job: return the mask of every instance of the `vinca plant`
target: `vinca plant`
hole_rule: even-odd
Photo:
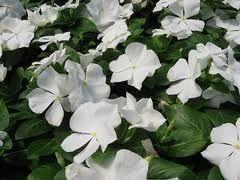
[[[240,25],[240,0],[40,0],[0,0],[0,179],[6,180],[156,180],[240,180]]]

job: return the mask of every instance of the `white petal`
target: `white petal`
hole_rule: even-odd
[[[84,134],[74,133],[72,134],[66,138],[64,140],[61,145],[61,147],[62,147],[64,151],[68,152],[72,152],[82,147],[83,146],[92,139],[92,136],[87,134]]]
[[[166,122],[166,120],[163,115],[159,112],[153,109],[148,109],[150,110],[145,110],[145,111],[141,116],[143,121],[142,125],[143,124],[142,128],[147,129],[145,130],[150,131],[152,132],[157,131],[160,126]]]
[[[219,143],[223,143],[232,145],[236,145],[238,142],[238,135],[236,126],[230,123],[227,123],[212,129],[211,134],[211,138],[212,142]]]
[[[32,111],[38,114],[41,114],[56,98],[56,96],[50,93],[38,88],[36,88],[27,95],[27,98],[29,102],[29,106]]]
[[[226,158],[220,165],[220,169],[222,174],[225,179],[230,180],[239,180],[240,178],[240,172],[239,168],[240,160],[240,154],[239,150],[235,150],[235,152],[229,157],[231,158]]]
[[[132,69],[126,69],[126,70],[116,73],[115,72],[112,74],[111,81],[112,83],[117,82],[121,82],[126,81],[131,79],[132,75]]]
[[[184,88],[178,95],[178,97],[183,104],[184,104],[189,100],[187,99],[194,98],[201,96],[202,90],[199,85],[195,83],[196,82],[190,79],[186,79],[188,80],[184,80]]]
[[[132,43],[128,45],[125,51],[125,52],[129,59],[132,64],[134,64],[138,62],[138,61],[142,61],[142,58],[146,57],[145,56],[145,54],[147,50],[145,45],[140,43]]]
[[[143,81],[144,81],[149,74],[149,71],[147,69],[141,68],[140,69],[136,68],[133,72],[132,78],[129,80],[128,81],[128,85],[133,86],[139,90],[141,90]]]
[[[74,157],[74,162],[78,163],[82,163],[84,161],[97,151],[99,147],[99,145],[98,141],[94,138],[93,138],[86,147],[85,149],[75,156]]]
[[[48,110],[45,115],[45,117],[49,124],[53,125],[54,126],[58,126],[60,125],[62,121],[64,116],[64,112],[60,102],[59,100],[55,100],[54,102]]]
[[[101,84],[105,83],[106,81],[106,77],[103,73],[101,66],[100,66],[96,64],[91,63],[91,65],[90,63],[87,67],[86,74],[86,79],[88,83]]]
[[[125,54],[124,54],[120,56],[119,57],[117,60],[113,61],[109,64],[109,67],[112,72],[120,72],[125,70],[131,67],[132,67],[132,65],[128,58],[129,57]]]
[[[109,103],[103,101],[103,102],[96,103],[88,102],[79,107],[75,113],[72,116],[70,120],[70,126],[72,130],[76,132],[91,133],[96,133],[96,130],[101,128],[104,124],[105,123],[109,125],[111,124],[113,127],[117,127],[120,124],[121,120],[118,113],[117,105],[113,105]]]
[[[170,82],[171,82],[187,78],[190,76],[190,72],[187,61],[184,59],[179,59],[175,65],[168,71],[167,77]]]
[[[186,22],[188,26],[191,30],[192,31],[201,31],[199,32],[203,31],[205,25],[204,21],[191,19],[188,19],[184,22]]]
[[[181,81],[176,83],[173,83],[166,91],[166,93],[169,95],[175,95],[180,93],[184,88],[185,84],[184,80]]]
[[[234,147],[230,145],[214,143],[214,144],[209,145],[205,151],[201,152],[202,156],[207,159],[214,164],[218,166],[220,165],[223,160],[231,155],[234,150]]]
[[[65,168],[65,175],[67,180],[79,180],[77,179],[86,180],[94,180],[100,178],[101,178],[97,172],[93,169],[88,168],[83,165],[84,164],[73,163],[69,165]]]
[[[51,92],[56,95],[60,95],[59,89],[58,86],[57,78],[58,74],[52,67],[50,67],[48,68],[41,73],[38,77],[37,82],[38,86],[43,89]]]
[[[117,152],[117,153],[110,171],[114,171],[116,175],[115,178],[116,179],[124,179],[139,180],[143,180],[147,179],[148,163],[148,162],[137,154],[134,153],[128,150],[121,150]]]

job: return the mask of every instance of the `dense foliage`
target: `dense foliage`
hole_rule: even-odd
[[[6,21],[14,22],[0,15],[0,46],[3,52],[0,61],[0,110],[0,179],[57,180],[66,179],[65,170],[68,165],[74,163],[86,165],[84,157],[73,158],[85,148],[88,141],[92,142],[96,135],[94,130],[90,133],[83,128],[92,119],[92,128],[97,131],[111,131],[116,132],[117,139],[107,143],[97,144],[102,147],[92,153],[91,159],[99,164],[111,157],[120,154],[122,149],[128,150],[140,156],[148,162],[147,180],[156,180],[178,178],[184,180],[219,180],[223,179],[240,180],[240,166],[235,164],[235,169],[230,171],[234,164],[240,161],[240,155],[234,157],[237,161],[228,164],[230,173],[237,176],[230,176],[219,163],[215,163],[212,157],[202,153],[212,143],[229,143],[213,141],[213,129],[227,123],[235,124],[240,115],[239,106],[239,86],[240,68],[237,61],[231,64],[230,59],[240,60],[240,49],[238,44],[240,25],[235,22],[240,9],[220,0],[201,0],[199,13],[193,15],[190,19],[201,20],[204,24],[204,29],[190,32],[184,29],[180,32],[168,32],[153,35],[162,26],[161,22],[168,16],[176,16],[167,5],[160,11],[152,12],[156,6],[157,0],[134,1],[132,12],[115,23],[126,23],[128,34],[119,40],[118,29],[124,28],[125,24],[109,29],[96,23],[96,19],[90,17],[86,5],[91,1],[83,0],[75,7],[63,7],[67,1],[49,0],[21,0],[24,9],[30,9],[33,13],[35,7],[39,7],[45,3],[53,7],[59,7],[56,21],[35,25],[29,18],[30,14],[25,12],[19,19],[27,20],[33,24],[22,28],[24,32],[34,33],[34,38],[30,38],[29,45],[20,45],[16,47],[4,39],[7,33],[5,29]],[[151,60],[148,71],[142,71],[138,74],[134,72],[140,66],[132,67],[133,78],[124,77],[122,81],[118,70],[129,62],[118,62],[126,56],[133,58],[137,53],[144,63]],[[62,143],[74,133],[93,135],[90,139],[70,153],[68,145],[76,143],[71,141]],[[44,41],[41,37],[64,33],[71,32],[65,36],[65,40],[56,39]],[[52,98],[52,94],[57,97],[46,105],[40,111],[35,103],[42,103]],[[115,98],[122,97],[126,102],[126,95],[128,104],[120,110],[121,102],[113,102]],[[59,99],[65,98],[69,95],[71,109],[65,108],[66,104],[62,101],[57,105]],[[89,84],[84,79],[95,78],[93,85],[86,90],[81,88]],[[112,118],[116,122],[110,127],[104,125],[105,121]],[[177,83],[184,82],[179,89],[170,89]],[[112,110],[111,104],[118,104],[118,113]],[[231,132],[224,129],[221,133],[227,138]],[[39,100],[34,99],[37,93],[43,93]],[[143,122],[136,123],[134,118],[143,118]],[[234,142],[233,147],[239,151],[240,145]],[[52,58],[49,64],[40,60]],[[5,0],[0,0],[0,8],[4,6]],[[113,37],[112,45],[106,44],[105,39],[109,43]],[[196,54],[191,55],[190,50],[196,50]],[[121,2],[121,6],[133,1]],[[236,31],[237,35],[229,35],[232,31]],[[142,64],[143,70],[149,64]],[[40,46],[51,41],[46,47]],[[103,43],[104,48],[99,47],[99,43]],[[136,113],[131,106],[137,107]],[[100,103],[100,105],[96,107],[93,103]],[[64,119],[60,117],[64,110]],[[227,24],[228,19],[232,19],[231,23]],[[47,111],[53,107],[53,112]],[[60,54],[53,54],[60,50]],[[221,66],[221,59],[225,64]],[[59,92],[55,88],[54,80]],[[23,39],[30,37],[24,35]],[[194,61],[201,59],[200,63]],[[78,75],[83,71],[83,76]],[[104,151],[103,144],[107,147]],[[138,54],[144,54],[143,58]],[[181,62],[182,66],[176,66]],[[30,26],[34,26],[32,31]],[[125,75],[129,73],[127,69]],[[88,98],[93,93],[93,97]]]

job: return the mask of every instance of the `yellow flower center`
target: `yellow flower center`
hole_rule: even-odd
[[[84,86],[87,86],[88,82],[87,84],[87,80],[84,80],[83,83]]]
[[[240,144],[237,144],[233,147],[235,147],[235,149],[240,150]]]
[[[135,69],[138,67],[135,65],[133,65],[132,68]]]
[[[92,132],[91,135],[94,137],[96,137],[96,132]]]

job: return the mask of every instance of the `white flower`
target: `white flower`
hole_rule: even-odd
[[[238,0],[224,0],[223,3],[228,4],[232,7],[238,10],[240,9],[240,1]]]
[[[75,0],[69,0],[67,3],[62,6],[57,6],[56,10],[57,9],[60,10],[69,9],[67,8],[75,9],[79,6],[80,0],[76,0],[74,4],[73,1]]]
[[[197,55],[199,59],[200,58],[199,62],[201,66],[201,69],[205,69],[206,68],[208,64],[211,59],[217,64],[221,66],[225,64],[227,59],[226,55],[225,55],[227,51],[226,49],[222,50],[221,48],[210,42],[209,42],[205,45],[201,43],[196,45],[196,49],[198,53]]]
[[[220,104],[222,104],[226,102],[231,102],[235,104],[236,104],[236,102],[234,98],[230,93],[226,94],[220,92],[210,87],[209,88],[204,91],[203,90],[202,97],[205,99],[209,100],[208,103],[208,104],[210,107],[219,108],[220,106]]]
[[[32,111],[38,114],[40,114],[48,108],[47,113],[46,111],[45,117],[49,124],[53,125],[54,126],[58,126],[60,125],[62,121],[64,116],[64,112],[63,107],[66,111],[70,111],[70,107],[67,95],[69,94],[68,89],[67,75],[59,74],[51,67],[49,67],[39,75],[37,81],[37,85],[40,87],[33,90],[27,95],[27,99],[29,100],[29,106]]]
[[[202,156],[207,159],[211,162],[219,167],[223,176],[226,180],[239,180],[240,174],[239,164],[240,162],[240,140],[239,142],[240,136],[240,119],[238,119],[236,123],[236,126],[230,123],[227,123],[220,126],[212,129],[210,137],[213,144],[209,145],[207,149],[206,150],[202,152]]]
[[[40,26],[44,26],[49,23],[53,23],[58,17],[58,10],[54,7],[44,4],[41,5],[41,6],[34,11],[27,10],[28,18],[28,20],[34,24],[34,25],[38,27]]]
[[[222,20],[218,17],[215,18],[216,24],[216,26],[226,29],[227,31],[224,37],[225,37],[225,39],[229,42],[234,42],[239,45],[240,43],[240,36],[239,38],[240,30],[240,15],[239,13],[236,17],[236,19],[230,19],[223,21],[225,20]]]
[[[56,34],[52,36],[48,36],[40,37],[40,38],[33,41],[34,42],[41,42],[46,44],[40,46],[40,47],[42,50],[46,50],[49,45],[53,43],[56,43],[62,41],[69,41],[70,37],[70,32],[65,32],[67,33],[62,33]]]
[[[26,13],[24,8],[22,4],[17,0],[1,0],[0,3],[0,21],[6,17],[19,18],[19,20],[22,16],[26,15],[24,14]]]
[[[1,64],[0,65],[0,82],[3,82],[7,74],[7,68],[3,66],[5,65]]]
[[[161,65],[157,55],[156,55],[154,51],[150,50],[147,50],[146,46],[140,43],[132,43],[127,46],[127,47],[125,51],[125,54],[121,55],[117,60],[111,62],[109,65],[110,70],[113,72],[111,80],[111,82],[117,82],[128,81],[128,84],[140,90],[143,82],[147,76],[149,77],[153,76],[153,75],[157,69],[161,67]]]
[[[101,51],[97,49],[95,50],[90,49],[88,52],[88,53],[85,54],[79,53],[80,59],[81,64],[84,69],[86,69],[89,64],[93,62],[94,59],[102,54],[102,53],[98,51]]]
[[[70,93],[69,98],[71,105],[71,110],[74,111],[81,105],[89,101],[93,102],[97,102],[101,101],[101,100],[109,97],[110,93],[110,86],[106,84],[106,77],[103,73],[101,66],[92,63],[88,65],[86,69],[86,74],[85,72],[81,65],[75,62],[71,61],[67,61],[65,65],[65,70],[69,73],[70,83],[71,92]]]
[[[220,66],[214,62],[211,63],[211,67],[209,71],[210,74],[219,74],[225,79],[229,81],[240,90],[240,64],[234,57],[234,52],[230,46],[226,49],[228,49],[228,58],[226,64]]]
[[[103,164],[99,164],[91,159],[90,158],[87,162],[87,166],[89,167],[86,167],[81,164],[74,163],[67,166],[65,172],[67,180],[74,180],[78,179],[85,180],[147,180],[148,165],[148,161],[147,161],[137,154],[134,153],[128,150],[119,150],[116,155],[112,160],[108,161],[104,161],[104,163]]]
[[[74,158],[74,162],[81,163],[88,158],[97,151],[100,146],[102,151],[104,152],[109,144],[117,140],[117,136],[114,129],[121,123],[121,119],[118,112],[117,106],[110,104],[106,102],[102,101],[97,103],[88,102],[80,106],[72,116],[70,120],[70,128],[75,132],[66,138],[61,145],[64,150],[68,152],[72,152],[82,147],[86,144],[88,145],[78,154]]]
[[[180,0],[169,5],[169,10],[173,13],[179,17],[171,16],[166,16],[161,22],[163,30],[165,30],[166,33],[171,32],[172,35],[177,37],[179,39],[183,39],[187,38],[192,35],[192,31],[203,31],[203,29],[205,25],[204,21],[192,19],[189,19],[189,18],[198,14],[200,10],[200,0]],[[154,31],[156,36],[156,32],[160,31],[162,29],[157,29]]]
[[[3,141],[7,135],[8,134],[4,131],[0,131],[0,147],[3,146]]]
[[[162,9],[167,7],[171,4],[177,1],[178,0],[159,0],[156,4],[156,6],[153,11],[153,12],[157,12],[162,10]]]
[[[98,35],[98,39],[102,38],[102,43],[98,45],[97,49],[102,51],[103,52],[107,50],[105,49],[112,48],[116,48],[118,44],[126,41],[126,39],[132,34],[128,31],[128,27],[126,23],[126,20],[118,20],[111,26],[105,30],[100,34]]]
[[[120,113],[123,107],[126,106],[127,102],[127,99],[124,97],[117,97],[119,98],[111,99],[105,99],[106,102],[113,104],[118,105],[118,109],[119,113]]]
[[[26,20],[22,20],[15,18],[4,18],[0,23],[1,35],[4,47],[5,47],[10,50],[13,50],[24,47],[29,47],[29,45],[34,36],[34,34],[35,26],[28,21]]]
[[[93,21],[101,32],[113,24],[118,20],[124,18],[129,18],[133,12],[132,10],[133,8],[132,4],[126,4],[123,6],[120,5],[118,0],[92,0],[86,5],[89,12]]]
[[[127,104],[122,108],[121,113],[121,115],[131,124],[130,128],[142,128],[148,131],[156,131],[166,120],[161,113],[153,109],[153,103],[151,99],[152,98],[144,98],[140,100],[137,103],[136,99],[130,94],[128,93],[126,94]]]
[[[175,65],[168,71],[167,77],[170,82],[176,82],[168,88],[166,92],[169,95],[173,95],[178,94],[178,97],[183,104],[184,104],[191,98],[195,98],[201,96],[202,90],[198,84],[194,81],[201,75],[201,71],[200,66],[197,60],[193,55],[193,58],[190,54],[188,62],[184,59],[179,59]]]
[[[33,71],[37,74],[40,74],[43,70],[52,64],[59,63],[61,65],[65,62],[68,57],[68,55],[66,55],[66,48],[63,48],[63,44],[60,44],[59,50],[58,50],[54,52],[48,57],[45,58],[38,62],[33,62],[31,67],[30,68],[36,69]]]

